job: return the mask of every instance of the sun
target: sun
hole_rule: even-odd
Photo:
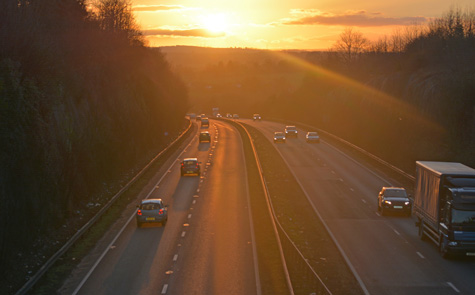
[[[202,22],[205,29],[209,31],[214,33],[223,32],[227,32],[229,28],[228,18],[227,18],[226,14],[222,13],[218,13],[214,14],[209,14],[202,17]]]

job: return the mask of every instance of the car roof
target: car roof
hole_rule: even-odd
[[[384,190],[404,190],[405,192],[405,188],[399,187],[383,187]]]
[[[277,131],[275,132],[273,133],[275,134],[283,134],[283,132]]]
[[[183,161],[198,161],[198,159],[196,158],[184,158]]]
[[[141,202],[141,204],[153,203],[157,203],[162,202],[162,199],[143,199]]]
[[[311,134],[317,134],[317,132],[312,131],[314,132],[310,131],[306,133]]]
[[[209,134],[209,131],[201,131],[201,134]]]
[[[293,125],[289,125],[284,128],[295,128],[297,127]]]

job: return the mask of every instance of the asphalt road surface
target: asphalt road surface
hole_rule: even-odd
[[[382,186],[400,186],[397,182],[384,175],[379,175],[324,141],[319,144],[309,144],[305,142],[305,135],[308,130],[299,130],[298,138],[289,138],[285,144],[275,144],[302,186],[315,208],[320,214],[348,258],[363,286],[369,294],[412,294],[416,295],[427,294],[475,294],[475,260],[471,258],[448,260],[441,258],[435,245],[419,240],[414,218],[396,215],[381,217],[377,210],[377,196]],[[259,129],[272,141],[274,131],[284,131],[285,125],[278,123],[264,121],[240,120]]]

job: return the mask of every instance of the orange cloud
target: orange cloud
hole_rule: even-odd
[[[427,21],[427,18],[419,16],[417,17],[403,17],[401,18],[387,17],[378,12],[374,13],[369,13],[363,10],[357,11],[351,11],[341,14],[333,14],[326,12],[322,12],[314,9],[306,10],[298,9],[300,10],[293,10],[290,12],[296,16],[291,19],[286,19],[281,22],[281,24],[288,25],[334,25],[345,26],[370,27],[400,25],[412,25],[415,23],[422,23]]]

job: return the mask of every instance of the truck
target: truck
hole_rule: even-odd
[[[455,255],[475,256],[475,169],[459,163],[447,162],[416,161],[416,174],[413,207],[413,213],[416,218],[416,225],[419,229],[419,237],[423,240],[430,240],[436,244],[442,257],[446,258]]]

